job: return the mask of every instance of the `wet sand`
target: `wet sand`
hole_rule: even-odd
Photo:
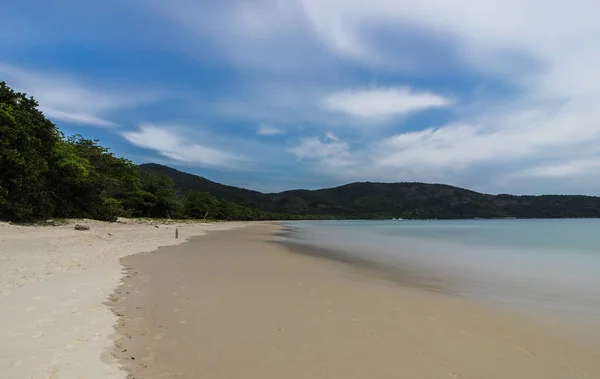
[[[600,378],[600,342],[595,331],[575,337],[563,323],[537,320],[512,311],[391,281],[350,265],[313,256],[292,253],[284,245],[268,242],[280,226],[262,224],[230,231],[214,232],[183,244],[123,258],[121,262],[126,268],[125,280],[108,302],[119,319],[116,329],[119,336],[112,351],[131,378],[274,378],[499,378],[558,378]]]

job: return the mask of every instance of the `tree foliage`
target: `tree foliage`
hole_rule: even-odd
[[[46,119],[41,112],[37,110],[37,102],[32,98],[27,98],[25,94],[16,92],[9,88],[4,82],[0,82],[0,217],[7,219],[29,219],[51,215],[54,210],[52,200],[46,186],[48,175],[50,174],[49,159],[53,154],[55,146],[60,140],[60,135],[55,125]]]

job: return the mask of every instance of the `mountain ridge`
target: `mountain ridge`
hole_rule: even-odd
[[[600,217],[600,197],[581,195],[511,195],[507,194],[491,195],[444,184],[434,184],[414,182],[383,183],[379,182],[355,182],[335,187],[312,190],[303,189],[289,190],[277,193],[263,193],[258,191],[226,185],[212,181],[204,177],[177,170],[160,164],[149,163],[140,165],[143,170],[160,173],[172,177],[176,189],[183,193],[191,190],[205,192],[223,199],[266,211],[292,215],[297,215],[355,219],[359,218],[368,219],[393,218],[418,219],[514,218],[561,218]]]

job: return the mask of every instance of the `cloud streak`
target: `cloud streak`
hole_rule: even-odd
[[[285,134],[285,130],[273,126],[268,124],[260,124],[256,131],[257,135],[264,136],[274,136],[281,135]]]
[[[118,111],[134,108],[155,101],[158,97],[157,93],[137,91],[126,88],[108,89],[99,84],[89,84],[73,76],[51,72],[26,70],[5,64],[0,64],[0,75],[12,87],[34,97],[40,104],[40,109],[52,120],[75,124],[103,127],[117,127],[117,123],[109,118]]]
[[[385,120],[390,118],[428,109],[435,108],[447,107],[453,104],[451,100],[442,96],[426,92],[417,92],[405,87],[390,87],[386,88],[379,88],[343,91],[329,94],[324,98],[323,103],[324,108],[331,111],[344,113],[348,115],[364,119]]]
[[[141,124],[137,131],[131,131],[123,132],[122,136],[131,143],[139,147],[151,150],[159,154],[176,162],[190,164],[197,166],[232,169],[240,168],[242,163],[248,159],[237,154],[210,146],[207,146],[192,142],[174,132],[175,127],[168,125]]]

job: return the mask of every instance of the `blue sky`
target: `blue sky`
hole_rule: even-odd
[[[440,182],[492,193],[576,193],[600,195],[600,52],[599,2],[592,0],[508,0],[503,2],[480,0],[365,1],[319,0],[214,0],[35,1],[3,3],[0,31],[0,80],[37,98],[45,114],[68,134],[77,133],[95,139],[136,163],[159,162],[225,183],[266,191],[333,186],[354,181],[413,181]]]

